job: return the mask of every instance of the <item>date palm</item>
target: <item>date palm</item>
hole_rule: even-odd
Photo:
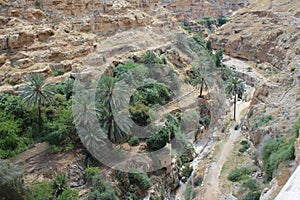
[[[209,77],[207,71],[203,68],[198,69],[194,68],[192,68],[191,71],[193,75],[193,77],[192,82],[191,80],[192,85],[200,87],[199,88],[199,97],[202,98],[203,96],[203,91],[204,89],[208,89],[209,85]]]
[[[126,96],[128,93],[128,88],[122,87],[125,86],[121,84],[117,84],[117,79],[110,76],[105,75],[100,78],[97,89],[96,96],[96,108],[101,111],[98,113],[100,122],[103,126],[107,133],[109,139],[114,143],[119,143],[124,141],[127,137],[127,135],[124,131],[128,132],[130,128],[127,121],[122,121],[123,117],[118,115],[122,115],[123,110],[119,108],[123,108],[126,101]],[[129,99],[128,95],[127,99]]]
[[[42,118],[41,107],[47,104],[48,103],[52,103],[54,98],[54,90],[53,85],[47,83],[43,76],[37,73],[35,73],[30,75],[30,76],[26,78],[27,82],[24,86],[20,88],[20,95],[23,99],[25,103],[29,105],[36,106],[38,110],[39,123],[40,127],[42,123]]]
[[[243,94],[245,89],[245,85],[243,81],[237,77],[232,77],[232,78],[226,81],[225,90],[228,95],[233,96],[234,96],[234,120],[236,120],[236,108],[237,96]]]

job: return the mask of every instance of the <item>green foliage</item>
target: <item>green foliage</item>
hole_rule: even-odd
[[[293,72],[297,69],[296,68],[295,66],[291,66],[290,68],[291,72]]]
[[[72,112],[69,108],[60,107],[56,112],[55,116],[52,120],[45,123],[44,127],[48,134],[44,139],[46,141],[51,145],[63,147],[66,147],[73,142],[72,138],[76,135],[74,122],[73,124]]]
[[[64,190],[62,194],[56,199],[61,200],[78,200],[79,198],[79,194],[77,190],[73,190],[69,188],[65,190]]]
[[[120,64],[116,66],[113,70],[113,76],[119,79],[126,74],[131,70],[137,67],[138,65],[139,67],[139,64],[133,61],[128,61],[124,64]]]
[[[92,180],[92,178],[96,175],[100,173],[100,171],[99,167],[87,167],[85,170],[86,176],[88,180]]]
[[[217,67],[222,67],[223,53],[223,49],[218,49],[216,53],[215,54],[215,63]]]
[[[67,176],[64,174],[57,174],[53,181],[52,185],[53,193],[56,197],[60,196],[68,187],[67,180]]]
[[[151,187],[152,184],[150,178],[146,175],[148,174],[143,173],[139,173],[131,172],[128,177],[129,177],[130,184],[133,184],[140,188],[141,190],[145,190]]]
[[[53,72],[54,77],[55,76],[63,75],[65,72],[63,69],[59,69]]]
[[[50,182],[44,181],[46,182],[32,183],[30,186],[30,187],[26,193],[26,199],[29,200],[43,200],[53,198],[53,191],[51,182]]]
[[[88,200],[117,200],[119,199],[117,196],[115,191],[114,190],[107,182],[103,181],[99,174],[93,176],[92,181],[93,188],[92,189],[90,193],[89,192]]]
[[[228,181],[229,180],[233,182],[237,182],[243,180],[250,178],[249,177],[253,172],[257,171],[257,168],[253,167],[243,167],[241,168],[236,168],[231,171],[228,177]]]
[[[169,133],[168,129],[164,127],[158,133],[153,135],[146,140],[146,142],[147,146],[150,151],[155,151],[160,149],[164,147],[168,143],[170,142]]]
[[[294,136],[293,138],[289,139],[277,138],[279,139],[271,139],[267,141],[263,148],[263,155],[262,153],[264,167],[265,171],[265,179],[266,181],[270,181],[272,179],[274,170],[276,170],[281,162],[289,161],[294,159],[294,151],[295,151],[294,147],[294,143],[296,139]]]
[[[193,189],[193,187],[189,185],[189,186],[186,187],[184,195],[185,200],[191,200],[195,198],[196,197],[196,193]]]
[[[139,141],[140,142],[138,137],[136,136],[132,136],[129,140],[128,142],[130,146],[135,146],[139,145]]]
[[[274,119],[272,115],[264,116],[264,115],[260,117],[258,121],[255,120],[254,124],[252,128],[253,132],[254,131],[258,128],[262,126],[264,124],[265,124]]]
[[[56,93],[60,94],[65,95],[66,99],[69,100],[73,93],[74,79],[73,79],[70,78],[65,81],[56,85],[55,87]]]
[[[27,149],[28,144],[30,144],[32,140],[30,138],[22,136],[21,133],[20,125],[19,121],[16,121],[13,116],[9,115],[10,116],[4,116],[0,114],[0,158],[7,158],[12,157],[23,151]]]
[[[247,194],[243,199],[244,200],[259,200],[260,198],[261,193],[257,192],[251,192]]]
[[[20,168],[14,164],[13,164],[6,160],[0,160],[0,195],[2,199],[10,200],[14,200],[16,199],[20,200],[24,199],[23,177],[23,174]]]
[[[189,166],[191,165],[187,163],[182,166],[184,166],[182,170],[182,176],[187,177],[185,178],[189,178],[193,170],[193,167]]]
[[[248,141],[244,140],[243,141],[242,140],[240,144],[243,146],[239,149],[240,154],[241,153],[244,153],[246,151],[250,148],[250,145]]]
[[[300,118],[298,118],[296,122],[294,123],[293,130],[294,134],[295,132],[295,137],[298,138],[299,137],[300,123]]]
[[[157,58],[155,54],[151,51],[147,51],[146,53],[142,58],[142,63],[147,64],[155,64],[153,63],[163,64],[163,61],[161,59]]]
[[[163,105],[170,101],[171,99],[171,94],[165,84],[157,83],[158,82],[152,80],[148,80],[143,86],[138,88],[131,97],[129,110],[131,114],[132,118],[132,120],[136,123],[141,126],[145,126],[149,124],[151,121],[149,113],[151,107],[155,105]]]
[[[253,191],[253,192],[258,190],[258,188],[256,180],[250,179],[248,181],[247,179],[244,183],[243,181],[242,187],[245,188],[247,188],[252,191]]]
[[[218,26],[222,26],[223,25],[229,21],[231,20],[231,18],[227,18],[223,16],[220,16],[217,18]]]

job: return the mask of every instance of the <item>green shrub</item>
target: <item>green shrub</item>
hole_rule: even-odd
[[[23,174],[21,170],[17,165],[13,164],[6,160],[0,160],[0,197],[3,199],[12,200],[16,199],[20,200],[24,199],[24,195],[23,180]]]
[[[60,196],[68,187],[67,180],[67,176],[64,174],[57,174],[53,181],[52,185],[53,193],[56,197]]]
[[[162,128],[157,134],[153,135],[149,138],[146,141],[147,146],[150,151],[155,151],[160,149],[164,147],[169,141],[169,133],[167,128]]]
[[[195,198],[196,196],[196,192],[194,191],[192,186],[187,186],[185,190],[184,196],[185,200],[191,200]]]
[[[146,53],[142,58],[142,62],[145,64],[149,64],[158,63],[162,64],[163,62],[158,58],[156,56],[152,51],[147,51]]]
[[[77,190],[73,190],[69,188],[65,190],[64,190],[62,194],[59,196],[57,200],[78,200],[79,198],[79,194]]]
[[[87,167],[85,170],[86,176],[88,180],[92,180],[93,176],[94,176],[100,173],[100,171],[99,167]]]
[[[129,173],[129,178],[130,184],[134,184],[138,187],[143,190],[145,190],[151,187],[152,184],[150,178],[146,175],[148,174],[142,173],[136,173],[132,172],[134,173]]]
[[[65,72],[63,69],[59,69],[53,72],[54,77],[55,76],[63,75]]]
[[[244,181],[246,182],[243,182],[242,186],[243,188],[247,188],[254,192],[255,191],[259,190],[258,189],[257,182],[255,180],[251,179],[248,180]]]
[[[32,183],[30,186],[30,187],[26,193],[26,199],[29,200],[43,200],[47,199],[54,198],[52,194],[53,191],[51,182],[45,181],[44,182]]]
[[[255,120],[255,122],[252,128],[253,132],[254,131],[258,128],[262,126],[262,125],[267,123],[272,120],[273,120],[273,116],[271,115],[267,115],[269,116],[264,116],[260,117],[258,121]]]
[[[297,69],[296,68],[295,66],[291,66],[290,69],[291,72],[293,72]]]
[[[255,192],[251,192],[247,194],[243,199],[244,200],[259,200],[260,198],[261,193]]]
[[[93,187],[90,193],[89,192],[88,200],[118,200],[118,198],[115,191],[113,189],[107,182],[103,181],[100,175],[100,174],[96,175],[92,178],[92,183]]]
[[[273,177],[273,173],[278,167],[281,162],[289,161],[294,159],[294,151],[295,151],[294,147],[294,143],[296,139],[294,136],[293,138],[289,139],[277,138],[279,139],[271,139],[267,141],[263,148],[263,153],[262,155],[263,159],[263,163],[265,171],[265,179],[266,181],[270,181]]]
[[[300,129],[300,118],[298,118],[296,122],[294,123],[293,130],[294,134],[295,132],[295,137],[298,138],[299,136],[299,132],[298,132]]]
[[[136,136],[132,136],[129,140],[128,142],[130,146],[135,146],[139,145],[139,141],[140,142],[138,137]]]
[[[137,67],[138,65],[139,67],[139,64],[133,61],[128,61],[124,64],[118,64],[113,70],[113,76],[119,79],[120,78],[125,75],[131,70]]]
[[[193,170],[193,167],[189,166],[191,165],[187,163],[183,165],[184,167],[184,169],[182,171],[182,176],[187,177],[185,178],[189,178]]]
[[[246,151],[250,148],[250,145],[248,141],[244,140],[243,141],[242,140],[240,144],[242,145],[242,149],[241,147],[239,150],[240,153],[244,153]]]
[[[243,180],[248,179],[253,172],[257,171],[257,168],[253,167],[244,167],[240,168],[236,168],[231,171],[228,177],[228,181],[229,180],[233,182],[237,182]]]

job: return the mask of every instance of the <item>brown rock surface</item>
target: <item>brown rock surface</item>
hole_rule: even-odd
[[[232,17],[232,21],[219,28],[211,38],[213,47],[216,48],[223,47],[227,54],[259,63],[266,62],[270,63],[278,68],[283,68],[289,65],[294,65],[299,57],[297,48],[300,46],[300,20],[298,16],[300,9],[300,1],[287,1],[284,3],[275,3],[279,1],[260,1],[256,0],[245,8],[240,10]]]

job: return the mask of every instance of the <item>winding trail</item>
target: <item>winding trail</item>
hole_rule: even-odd
[[[217,199],[220,193],[219,184],[219,177],[221,173],[221,169],[233,150],[234,144],[236,140],[237,140],[240,134],[241,129],[237,130],[234,129],[236,123],[231,126],[229,133],[230,135],[227,141],[220,147],[220,151],[218,153],[216,157],[216,162],[212,163],[208,173],[205,181],[204,184],[206,188],[205,189],[204,194],[202,199],[209,200],[213,200]],[[240,122],[243,116],[242,114],[244,110],[249,108],[250,104],[250,100],[249,102],[238,102],[237,105],[237,122]],[[251,92],[253,94],[254,90],[253,88]]]

